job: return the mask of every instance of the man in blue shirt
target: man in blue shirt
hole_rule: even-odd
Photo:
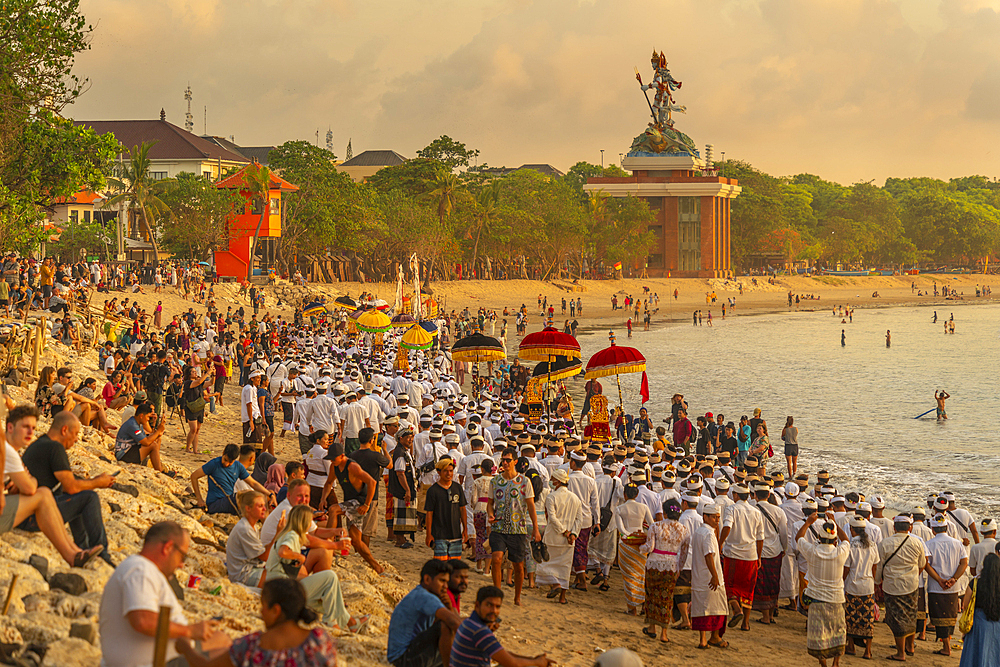
[[[493,631],[499,626],[499,613],[504,595],[501,589],[493,586],[484,586],[479,589],[473,613],[461,623],[455,635],[450,654],[450,667],[489,667],[494,660],[503,667],[548,667],[556,663],[544,654],[529,658],[510,653],[504,649],[495,636]]]
[[[461,622],[459,615],[447,608],[442,601],[450,579],[451,565],[446,561],[428,560],[421,570],[421,582],[397,604],[391,616],[388,634],[387,655],[388,661],[396,667],[435,667],[443,664],[444,656],[450,655],[454,634]]]
[[[275,494],[265,488],[258,482],[252,478],[246,469],[239,461],[240,447],[235,444],[227,444],[224,449],[222,456],[211,460],[193,472],[190,478],[197,505],[205,508],[210,513],[225,513],[240,516],[235,495],[235,485],[237,480],[245,480],[254,489],[273,499]],[[207,499],[203,499],[199,482],[201,477],[208,477],[208,486]]]

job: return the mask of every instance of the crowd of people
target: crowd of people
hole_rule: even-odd
[[[700,649],[728,648],[727,629],[751,630],[751,614],[769,626],[782,611],[808,616],[806,649],[824,665],[856,650],[870,658],[876,620],[883,618],[896,639],[895,660],[906,660],[932,627],[942,655],[950,655],[952,635],[962,609],[975,610],[962,665],[986,665],[1000,648],[1000,575],[993,519],[976,520],[946,491],[891,512],[882,498],[835,486],[829,474],[798,472],[798,429],[790,416],[781,431],[785,469],[775,466],[767,422],[758,408],[736,422],[708,411],[691,422],[685,397],[676,393],[662,427],[643,408],[636,417],[615,411],[609,437],[598,437],[589,407],[602,388],[590,382],[582,411],[574,414],[563,386],[547,396],[549,417],[530,415],[523,394],[529,371],[519,362],[494,364],[469,396],[441,333],[431,350],[395,355],[397,334],[358,335],[337,316],[283,318],[239,307],[220,312],[209,287],[199,314],[192,308],[163,324],[160,309],[150,319],[136,303],[108,301],[108,338],[98,352],[104,378],[75,378],[72,367],[43,368],[32,405],[7,404],[3,466],[16,493],[5,493],[0,528],[42,531],[72,567],[100,557],[116,567],[101,604],[102,651],[108,667],[143,664],[131,656],[150,655],[158,606],[173,607],[171,660],[192,665],[254,664],[283,655],[284,664],[323,665],[335,649],[324,627],[363,633],[370,618],[348,611],[333,557],[355,551],[378,576],[387,574],[369,547],[384,522],[386,536],[401,550],[427,547],[435,556],[421,568],[419,584],[394,608],[386,657],[396,667],[430,664],[550,665],[551,658],[508,653],[494,637],[507,583],[518,606],[526,586],[562,606],[584,591],[601,595],[619,586],[638,633],[666,645],[673,630],[697,630]],[[211,620],[189,625],[167,582],[190,548],[190,534],[168,521],[149,529],[141,552],[115,564],[111,560],[96,490],[114,485],[113,474],[84,479],[72,472],[67,454],[85,425],[111,433],[110,411],[121,411],[114,456],[121,464],[147,464],[169,476],[161,455],[163,435],[173,412],[184,427],[188,452],[202,452],[198,436],[205,417],[239,388],[241,436],[189,476],[195,503],[206,512],[239,516],[226,545],[226,569],[230,580],[260,591],[264,630],[230,643]],[[472,571],[490,576],[465,618],[460,602]],[[284,437],[298,444],[298,456],[279,462],[274,443]],[[486,311],[462,316],[472,331],[496,322]],[[44,436],[34,434],[40,417],[52,421]]]

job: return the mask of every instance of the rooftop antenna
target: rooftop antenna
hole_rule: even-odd
[[[326,134],[326,150],[331,153],[335,152],[334,151],[334,134],[331,127]]]
[[[184,97],[187,102],[187,111],[185,115],[185,130],[189,132],[193,132],[194,126],[193,116],[191,112],[192,92],[189,83],[184,93]]]

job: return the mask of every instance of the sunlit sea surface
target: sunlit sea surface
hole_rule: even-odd
[[[629,341],[623,324],[615,327],[618,344],[635,347],[646,356],[651,399],[646,405],[657,425],[669,412],[672,393],[683,393],[690,406],[690,419],[710,411],[735,422],[758,406],[766,419],[775,454],[767,470],[786,470],[780,434],[787,415],[792,415],[799,430],[799,471],[813,474],[827,468],[840,493],[852,490],[882,494],[891,509],[907,508],[923,502],[929,492],[950,490],[957,494],[959,503],[977,515],[1000,515],[1000,400],[997,395],[997,348],[1000,343],[1000,305],[966,303],[933,307],[904,307],[856,310],[852,323],[844,324],[828,310],[720,318],[721,310],[713,306],[713,327],[679,323],[654,325],[648,333],[637,327]],[[621,376],[626,411],[638,413],[640,375]],[[580,334],[584,360],[609,344],[606,330]],[[936,388],[950,392],[947,421],[937,422],[933,411],[921,419],[913,418],[935,407],[933,395]],[[615,378],[601,380],[610,403],[617,403]],[[956,334],[943,334],[943,324],[954,312]],[[892,331],[892,348],[885,348],[885,330]],[[841,347],[841,329],[846,330],[846,346]],[[931,324],[935,309],[940,321]]]

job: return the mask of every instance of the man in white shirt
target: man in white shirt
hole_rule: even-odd
[[[692,565],[693,551],[688,548],[686,556],[681,564],[681,570],[676,582],[674,591],[673,602],[677,606],[681,616],[680,623],[674,629],[691,629],[691,619],[689,613],[689,609],[692,598],[691,588],[692,584]],[[703,522],[698,510],[700,497],[689,491],[682,495],[682,512],[678,521],[688,529],[688,535],[693,536]]]
[[[727,597],[733,616],[729,623],[731,627],[742,621],[741,628],[749,630],[749,612],[752,606],[754,591],[764,539],[764,519],[760,512],[748,503],[750,492],[749,488],[741,484],[733,487],[733,494],[736,498],[736,503],[726,509],[720,541],[723,560],[724,578],[727,584]]]
[[[936,639],[944,644],[939,653],[946,656],[951,655],[951,636],[958,618],[960,605],[958,584],[968,565],[968,559],[962,542],[948,535],[948,520],[943,514],[936,514],[931,521],[931,528],[935,536],[924,544],[929,557],[926,568],[929,578],[927,590],[928,596],[928,617],[936,630]]]
[[[294,424],[298,433],[298,439],[300,447],[300,451],[304,456],[311,448],[313,443],[308,439],[313,430],[311,426],[312,414],[312,403],[316,396],[316,389],[311,378],[299,376],[297,382],[301,381],[304,389],[304,395],[296,398]]]
[[[176,523],[167,521],[152,525],[147,532],[140,553],[129,557],[118,566],[104,587],[99,610],[102,667],[149,667],[152,663],[160,607],[169,607],[171,622],[166,657],[168,666],[186,664],[179,657],[174,645],[176,639],[202,641],[202,649],[217,654],[228,648],[229,641],[225,633],[215,631],[215,621],[204,621],[190,625],[167,580],[181,566],[191,546],[190,534]]]
[[[969,555],[969,569],[972,575],[977,578],[982,569],[982,564],[987,554],[995,553],[997,542],[997,524],[995,520],[991,518],[986,518],[979,523],[978,527],[978,531],[981,536],[981,541],[971,547]]]
[[[249,375],[249,382],[241,388],[241,417],[243,437],[243,443],[262,443],[262,417],[260,409],[260,402],[256,394],[264,372],[260,370],[254,370]]]
[[[578,538],[584,514],[584,509],[578,496],[567,489],[569,477],[564,470],[556,470],[552,480],[553,491],[545,499],[545,511],[548,521],[543,540],[549,549],[550,557],[547,562],[538,564],[536,579],[539,586],[550,585],[550,598],[558,591],[560,604],[566,604],[566,594],[569,588],[575,551],[574,540]]]
[[[571,454],[568,487],[581,501],[584,515],[580,532],[576,540],[573,564],[573,571],[576,577],[576,585],[578,589],[586,590],[587,583],[586,578],[587,554],[590,537],[600,534],[600,508],[595,481],[582,470],[586,460],[586,456],[577,451]]]
[[[354,391],[349,391],[345,396],[345,402],[341,410],[341,416],[343,423],[343,432],[345,448],[345,453],[349,456],[360,448],[360,442],[358,436],[361,429],[367,427],[377,431],[378,425],[372,426],[369,415],[369,410],[363,405],[358,402],[358,394]]]
[[[341,442],[343,428],[339,413],[339,407],[336,400],[329,393],[329,382],[321,378],[316,384],[317,395],[311,400],[310,423],[314,431],[322,430],[329,434],[331,442],[336,441]]]
[[[878,545],[879,563],[876,571],[875,582],[881,582],[885,601],[886,615],[885,622],[893,634],[897,649],[894,661],[905,661],[907,654],[913,655],[914,641],[917,630],[918,590],[921,572],[926,566],[925,544],[918,538],[910,534],[913,521],[908,515],[898,515],[893,520],[894,535],[886,538]]]
[[[756,508],[764,520],[764,540],[760,556],[761,560],[756,582],[752,608],[762,612],[762,622],[770,623],[776,606],[780,589],[780,578],[782,565],[788,542],[787,519],[784,511],[769,502],[770,489],[766,483],[759,483],[755,488]]]
[[[720,525],[722,507],[716,504],[705,506],[702,515],[703,522],[692,535],[689,551],[691,555],[691,618],[692,628],[698,630],[700,635],[700,646],[706,647],[710,645],[725,649],[729,645],[722,639],[728,610],[725,585],[716,532]]]
[[[591,561],[597,565],[598,572],[590,584],[600,586],[602,590],[607,590],[607,579],[610,575],[611,566],[615,559],[617,552],[618,534],[614,521],[609,521],[607,526],[596,536],[589,539],[588,552]],[[602,473],[594,480],[598,493],[598,500],[601,514],[607,511],[613,513],[615,508],[623,501],[624,484],[613,475],[614,459],[610,456],[606,456],[602,463]]]

